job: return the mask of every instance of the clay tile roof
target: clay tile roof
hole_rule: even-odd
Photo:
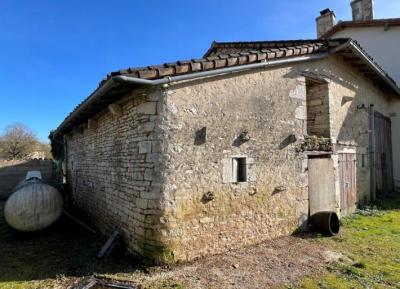
[[[210,70],[237,65],[243,65],[269,59],[288,57],[323,52],[327,51],[331,45],[329,43],[333,40],[293,40],[289,41],[270,41],[248,42],[230,42],[220,43],[214,42],[210,49],[202,59],[182,60],[170,63],[166,63],[159,65],[155,65],[144,67],[131,68],[115,71],[108,74],[107,78],[102,81],[99,86],[100,86],[111,77],[115,76],[124,75],[133,76],[145,79],[155,79],[164,77],[184,74],[193,72]],[[341,39],[339,43],[344,43],[347,39]]]
[[[373,62],[373,59],[353,40],[346,38],[338,39],[297,40],[283,41],[234,42],[225,42],[221,43],[213,42],[211,47],[201,59],[184,60],[145,67],[133,67],[109,73],[106,78],[101,81],[98,89],[77,106],[56,130],[57,133],[65,132],[75,126],[84,122],[90,117],[94,115],[107,105],[118,100],[123,94],[123,88],[125,92],[129,91],[129,87],[119,87],[117,91],[113,91],[107,92],[107,97],[101,96],[95,100],[93,99],[97,92],[107,81],[116,76],[129,76],[137,78],[152,80],[204,71],[213,70],[229,67],[245,65],[253,63],[283,58],[290,58],[327,52],[340,47],[345,44],[350,42],[356,45],[363,55]],[[339,52],[345,60],[357,67],[362,71],[381,88],[397,95],[398,91],[381,79],[383,74],[389,79],[389,76],[375,63],[374,65],[380,70],[380,74],[375,72],[358,56],[348,49]],[[396,88],[395,82],[391,80]]]

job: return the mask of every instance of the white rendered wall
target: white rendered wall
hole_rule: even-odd
[[[359,42],[360,44],[389,75],[396,81],[398,86],[400,85],[400,26],[395,26],[389,27],[386,31],[383,26],[379,27],[369,27],[347,28],[334,34],[331,38],[349,37]],[[392,122],[392,134],[394,169],[394,175],[396,186],[400,188],[400,101],[393,101],[391,118]]]
[[[400,83],[400,48],[399,50],[400,42],[400,26],[394,26],[385,31],[385,29],[382,25],[381,27],[373,27],[347,28],[338,32],[330,38],[349,37],[359,42],[360,44],[375,60],[399,85]]]

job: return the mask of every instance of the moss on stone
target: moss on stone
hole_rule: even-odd
[[[330,138],[320,137],[313,135],[309,136],[304,136],[304,141],[300,144],[299,151],[332,151],[332,145],[331,140]]]

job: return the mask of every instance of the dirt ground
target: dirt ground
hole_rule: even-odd
[[[106,259],[98,260],[96,256],[104,241],[97,236],[90,233],[69,219],[64,216],[52,227],[44,231],[33,234],[19,234],[8,229],[2,217],[4,203],[0,203],[0,276],[0,289],[72,288],[80,280],[93,276],[129,283],[144,289],[167,288],[183,289],[210,288],[216,289],[243,288],[269,288],[292,283],[302,277],[325,269],[324,265],[332,259],[332,253],[306,235],[284,237],[269,241],[262,244],[228,252],[222,255],[208,257],[196,261],[167,268],[157,267],[145,267],[136,260],[124,254],[110,257]]]
[[[290,236],[276,239],[257,245],[219,255],[198,260],[188,264],[179,265],[173,268],[152,270],[151,274],[141,274],[136,276],[135,283],[149,284],[144,288],[163,288],[164,280],[169,280],[168,285],[177,288],[186,288],[197,289],[204,288],[225,289],[244,288],[251,289],[270,288],[293,283],[303,276],[315,273],[319,270],[324,270],[326,264],[338,259],[341,255],[327,250],[322,246],[314,243],[305,238]]]
[[[61,289],[72,288],[79,283],[94,277],[114,282],[121,282],[142,289],[184,289],[211,288],[215,289],[252,288],[300,288],[304,289],[327,288],[400,288],[400,195],[396,197],[382,201],[371,209],[367,209],[344,221],[341,233],[337,236],[330,238],[323,238],[317,235],[302,235],[283,237],[221,255],[204,258],[196,261],[167,268],[157,267],[147,267],[123,252],[100,260],[95,257],[105,240],[94,234],[90,233],[65,216],[50,228],[34,234],[19,234],[9,229],[2,218],[4,203],[0,202],[0,289],[37,289],[54,288]]]

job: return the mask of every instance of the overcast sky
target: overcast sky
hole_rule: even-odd
[[[277,40],[284,39],[306,39],[315,38],[315,19],[321,10],[329,7],[335,11],[339,20],[351,20],[350,0],[289,0],[283,1],[261,0],[246,1],[226,0],[201,0],[196,1],[184,0],[120,0],[116,1],[94,0],[0,0],[0,131],[7,125],[14,122],[23,122],[36,131],[41,139],[46,140],[50,130],[56,128],[72,109],[92,92],[97,86],[99,82],[108,72],[129,67],[141,66],[201,57],[213,41]],[[375,18],[387,18],[400,17],[400,0],[375,0]]]

